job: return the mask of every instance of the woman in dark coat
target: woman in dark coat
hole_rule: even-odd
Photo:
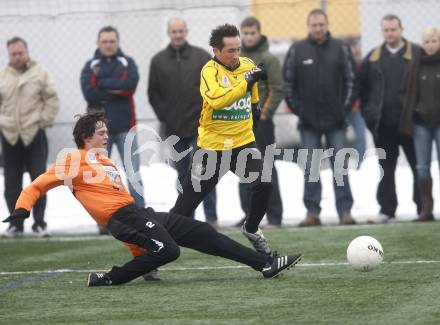
[[[405,89],[401,129],[403,133],[413,137],[415,146],[417,165],[416,164],[418,183],[421,197],[422,209],[416,221],[429,221],[434,220],[433,212],[432,181],[430,169],[432,153],[432,143],[435,142],[437,153],[437,157],[440,162],[440,28],[427,28],[422,35],[422,49],[412,64],[408,74]]]

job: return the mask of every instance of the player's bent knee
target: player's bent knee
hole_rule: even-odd
[[[165,247],[163,252],[161,252],[163,256],[167,263],[171,262],[177,259],[180,255],[180,249],[178,245],[168,245]]]

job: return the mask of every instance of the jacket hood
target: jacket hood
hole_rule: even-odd
[[[257,44],[253,45],[255,46],[247,47],[243,45],[242,44],[242,48],[243,52],[261,52],[268,51],[269,49],[269,43],[266,36],[262,35],[261,35],[260,39]]]

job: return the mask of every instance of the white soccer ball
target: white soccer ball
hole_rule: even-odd
[[[355,270],[363,272],[371,271],[380,265],[383,261],[384,253],[382,246],[376,239],[370,236],[359,236],[352,240],[347,249],[347,258],[348,262]]]

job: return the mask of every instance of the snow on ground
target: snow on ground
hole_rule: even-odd
[[[59,233],[88,233],[96,231],[96,224],[65,186],[61,186],[52,190],[48,194],[48,202],[46,210],[46,219],[49,231]],[[374,219],[377,215],[379,208],[375,198],[379,174],[377,158],[373,156],[366,159],[359,170],[350,170],[350,182],[354,199],[352,214],[357,221],[364,222],[369,219]],[[141,171],[145,190],[146,203],[158,211],[168,211],[173,205],[177,196],[177,191],[175,187],[177,174],[169,165],[158,163],[150,166],[143,166]],[[281,161],[276,161],[284,209],[283,223],[289,225],[298,224],[304,217],[306,211],[302,201],[303,187],[303,174],[297,164]],[[238,190],[238,178],[230,172],[222,178],[217,187],[217,206],[220,225],[232,225],[244,215],[240,208]],[[416,217],[416,208],[412,201],[412,175],[408,166],[399,164],[396,173],[396,180],[399,203],[397,214],[397,220],[407,221]],[[321,221],[326,224],[336,224],[338,220],[335,208],[331,169],[321,171],[321,178],[323,186]],[[0,195],[0,215],[1,219],[7,216],[8,212],[3,195]],[[432,166],[433,180],[439,180],[438,166],[435,161]],[[196,212],[196,219],[204,220],[203,209],[201,205]],[[439,198],[439,181],[434,181],[434,197]],[[4,185],[3,174],[0,169],[0,194],[4,193]],[[25,224],[25,231],[29,233],[32,221],[28,219]],[[6,232],[7,224],[0,224],[0,233]],[[29,177],[25,175],[25,184],[29,183]],[[436,205],[436,214],[440,209]]]

